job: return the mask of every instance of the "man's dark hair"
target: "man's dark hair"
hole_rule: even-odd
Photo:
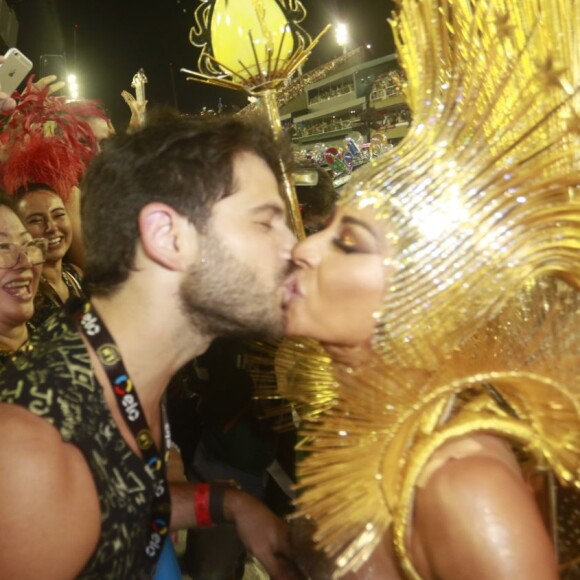
[[[233,193],[233,161],[241,153],[253,153],[265,161],[279,182],[283,180],[280,160],[288,163],[292,157],[287,143],[274,140],[269,124],[263,119],[241,119],[237,117],[203,118],[186,118],[163,112],[156,117],[149,117],[147,126],[132,135],[112,136],[101,153],[92,161],[81,185],[83,238],[86,250],[85,281],[88,292],[104,295],[110,294],[124,282],[133,268],[137,243],[139,238],[138,217],[141,209],[149,203],[157,201],[165,203],[200,227],[209,219],[213,204]]]
[[[315,170],[318,174],[318,182],[316,186],[302,185],[297,185],[296,190],[298,201],[300,205],[305,229],[307,234],[314,233],[322,227],[322,224],[314,228],[308,225],[311,221],[326,221],[331,215],[338,199],[338,194],[333,185],[332,179],[326,170],[322,167],[318,165],[302,165],[299,167]]]
[[[328,173],[324,168],[317,165],[304,165],[300,167],[312,169],[318,173],[318,183],[314,186],[296,186],[297,195],[299,203],[305,205],[305,209],[311,213],[317,215],[324,215],[330,213],[333,209],[338,198],[338,195],[332,183],[332,179]]]

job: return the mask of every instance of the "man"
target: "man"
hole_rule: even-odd
[[[274,335],[282,332],[284,307],[290,293],[284,286],[294,239],[286,225],[284,204],[279,195],[281,150],[260,127],[233,119],[202,121],[168,118],[156,121],[134,135],[116,137],[92,163],[84,179],[82,208],[86,261],[86,285],[92,297],[90,304],[70,305],[62,315],[49,320],[33,351],[0,373],[0,518],[6,529],[0,541],[0,578],[137,578],[150,575],[161,546],[168,517],[162,454],[164,423],[159,405],[171,376],[190,359],[202,353],[217,335]],[[273,578],[291,578],[286,527],[256,500],[238,490],[182,483],[170,485],[171,529],[233,520],[248,550],[259,558]]]

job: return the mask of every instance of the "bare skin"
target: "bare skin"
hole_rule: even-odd
[[[412,527],[409,538],[411,561],[423,580],[462,580],[466,578],[481,580],[557,580],[558,576],[554,550],[531,491],[517,470],[508,465],[517,465],[514,457],[501,440],[489,435],[478,435],[471,438],[484,446],[485,455],[466,456],[460,459],[450,459],[436,470],[416,494]],[[392,537],[389,533],[369,560],[357,573],[347,576],[350,580],[403,580],[404,576],[397,567],[392,545]]]

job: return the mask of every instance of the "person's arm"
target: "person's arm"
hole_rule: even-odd
[[[0,535],[0,578],[60,580],[77,576],[91,556],[97,544],[100,531],[100,513],[96,488],[85,460],[77,448],[62,441],[59,433],[46,421],[15,405],[0,404],[0,519],[4,531]]]
[[[241,540],[248,552],[258,559],[273,580],[293,580],[300,577],[292,557],[290,542],[290,531],[288,525],[275,515],[261,502],[252,496],[233,487],[226,490],[224,496],[224,516],[226,520],[235,524]],[[172,506],[171,528],[175,530],[196,526],[193,496],[195,484],[191,483],[171,483],[170,487]]]
[[[488,456],[472,456],[447,462],[432,475],[425,487],[418,492],[415,504],[415,516],[413,528],[414,543],[418,541],[431,576],[446,580],[558,580],[555,552],[531,492],[521,477],[502,461]]]
[[[129,91],[122,90],[121,95],[131,112],[130,120],[126,132],[131,133],[138,131],[141,127],[142,120],[146,112],[147,105],[148,101],[138,102],[134,96]]]
[[[82,229],[80,205],[81,190],[77,187],[73,187],[65,206],[70,219],[72,234],[72,242],[65,259],[81,269],[80,270],[84,269],[85,259],[85,250],[82,238]]]

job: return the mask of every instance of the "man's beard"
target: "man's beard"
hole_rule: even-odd
[[[226,336],[239,336],[253,338],[277,337],[283,335],[284,321],[278,290],[291,267],[284,268],[281,264],[279,274],[271,287],[267,287],[259,283],[251,269],[231,254],[215,235],[209,235],[206,240],[204,258],[201,263],[190,266],[182,283],[179,292],[183,311],[199,332],[209,337]]]

